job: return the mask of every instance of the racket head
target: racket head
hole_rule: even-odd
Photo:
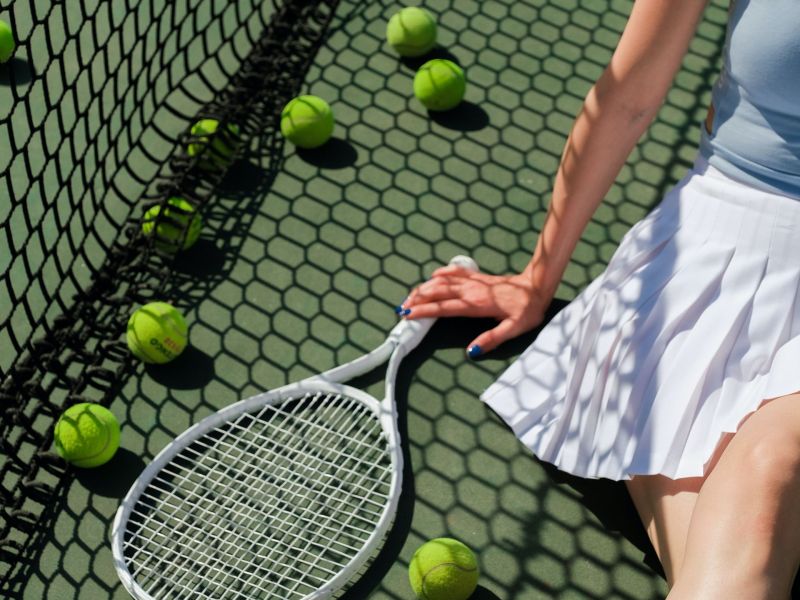
[[[402,481],[402,459],[394,402],[380,402],[363,391],[341,384],[315,380],[290,385],[239,402],[201,420],[162,450],[141,475],[118,509],[112,532],[112,549],[116,570],[127,591],[137,599],[188,597],[306,600],[328,597],[347,583],[377,550],[396,513]]]

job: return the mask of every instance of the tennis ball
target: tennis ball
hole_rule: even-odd
[[[330,140],[334,127],[334,118],[332,110],[326,101],[316,96],[304,95],[292,99],[283,109],[281,115],[281,132],[287,139],[299,147],[309,149],[318,147]]]
[[[92,403],[81,403],[68,408],[57,421],[54,432],[54,442],[56,451],[66,460],[76,466],[86,468],[99,466],[109,461],[118,450],[120,439],[120,426],[114,415],[105,407]]]
[[[178,310],[168,303],[159,301],[146,304],[135,311],[130,317],[127,327],[127,344],[132,353],[144,362],[161,364],[169,362],[182,353],[187,344],[188,329],[185,320]]]
[[[474,591],[477,585],[479,571],[476,559],[471,550],[460,541],[450,538],[437,538],[424,543],[413,555],[409,569],[409,577],[412,589],[420,600],[466,600]]]
[[[415,76],[413,86],[414,94],[427,109],[434,111],[442,111],[452,109],[462,101],[465,93],[466,83],[463,70],[455,63],[446,59],[433,59],[422,65]]]
[[[229,165],[238,146],[240,129],[236,124],[231,123],[227,124],[227,135],[217,135],[209,147],[209,138],[219,130],[220,123],[217,119],[207,118],[195,123],[189,131],[193,139],[188,145],[187,151],[190,157],[201,155],[198,165],[204,168],[222,168]]]
[[[0,20],[0,63],[6,63],[11,57],[15,50],[15,42],[12,30],[6,22]]]
[[[435,46],[437,30],[436,21],[430,12],[420,7],[408,7],[399,11],[392,16],[387,25],[386,35],[388,43],[402,56],[409,57],[416,57],[426,54]]]
[[[142,225],[142,230],[145,235],[155,235],[155,243],[158,248],[171,253],[190,248],[198,239],[202,225],[202,221],[194,206],[184,199],[175,197],[169,199],[160,220],[158,218],[163,208],[159,205],[155,205],[146,211]]]

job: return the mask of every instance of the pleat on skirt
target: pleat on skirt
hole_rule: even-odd
[[[625,235],[605,271],[543,328],[535,340],[481,397],[509,425],[521,442],[540,459],[580,477],[625,480],[634,475],[661,474],[674,479],[701,476],[722,435],[735,430],[765,400],[800,391],[800,199],[754,189],[729,178],[699,158],[693,169],[666,195],[662,202]]]

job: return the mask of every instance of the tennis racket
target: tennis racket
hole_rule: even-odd
[[[401,490],[403,461],[397,424],[395,380],[401,360],[417,346],[434,323],[434,319],[402,320],[379,347],[364,356],[320,374],[241,401],[212,414],[185,431],[158,454],[137,479],[117,511],[111,536],[115,567],[124,587],[138,600],[187,598],[291,600],[328,598],[343,588],[377,551],[394,518]],[[361,390],[342,384],[387,362],[384,398],[381,402]],[[449,262],[477,270],[474,260],[459,255]]]

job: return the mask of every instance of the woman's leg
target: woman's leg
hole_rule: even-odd
[[[626,483],[630,495],[666,575],[669,587],[674,584],[682,561],[689,524],[703,478],[697,478],[673,480],[663,476],[636,476]]]
[[[686,478],[674,480],[660,475],[652,476],[635,476],[625,484],[664,570],[669,587],[673,586],[680,572],[691,518],[698,495],[705,479],[704,477]],[[734,434],[726,434],[719,443],[709,463],[707,474],[711,472]]]
[[[792,582],[800,564],[800,393],[771,400],[754,413],[741,425],[701,487],[689,524],[683,563],[669,598],[675,600],[702,598],[706,600],[743,598],[748,600],[789,598]]]

